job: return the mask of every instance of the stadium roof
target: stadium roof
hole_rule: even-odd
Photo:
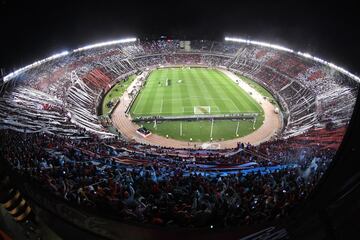
[[[270,48],[282,51],[293,53],[303,57],[308,58],[312,60],[328,66],[346,75],[356,81],[360,83],[360,78],[341,67],[338,66],[332,63],[317,57],[313,56],[308,53],[304,53],[300,51],[295,51],[289,48],[278,45],[265,42],[258,41],[239,38],[225,37],[224,41],[229,41],[249,44],[261,46]],[[67,55],[71,52],[67,51],[63,51],[63,52],[56,54],[44,59],[35,62],[22,68],[10,73],[3,77],[3,81],[6,82],[10,80],[24,72],[34,67],[39,66],[44,63]],[[73,52],[77,52],[95,48],[117,44],[124,43],[133,42],[137,40],[137,38],[127,38],[97,43],[89,45],[72,50]]]

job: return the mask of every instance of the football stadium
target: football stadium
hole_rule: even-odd
[[[146,85],[135,101],[130,110],[131,116],[137,120],[148,119],[142,124],[153,132],[176,139],[200,141],[210,141],[211,139],[223,139],[234,138],[241,135],[246,135],[254,129],[259,127],[264,119],[262,107],[245,91],[223,73],[213,69],[201,68],[190,68],[186,69],[182,68],[166,68],[152,71],[151,74],[146,81]],[[221,118],[226,119],[226,115],[230,119],[233,115],[237,115],[238,121],[227,120],[212,120]],[[148,124],[149,120],[155,119],[163,123]],[[258,124],[256,124],[256,117],[258,116]],[[247,120],[243,120],[238,117],[247,118]],[[184,123],[180,120],[187,120]]]
[[[208,239],[220,239],[225,229],[240,231],[240,236],[264,229],[273,231],[269,223],[286,221],[311,194],[334,158],[349,125],[357,97],[360,79],[343,68],[307,53],[271,43],[241,38],[226,37],[221,41],[206,40],[146,39],[134,37],[87,45],[50,56],[18,69],[3,76],[0,90],[0,123],[2,171],[0,202],[9,215],[20,224],[47,223],[54,229],[67,229],[75,235],[88,239],[117,239],[121,236],[133,236],[125,239],[143,239],[139,227],[151,235],[159,234],[165,238],[171,231],[198,236],[211,233]]]

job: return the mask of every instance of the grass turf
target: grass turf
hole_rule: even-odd
[[[242,113],[246,112],[257,113],[261,113],[262,109],[258,103],[247,93],[243,89],[238,86],[224,74],[218,70],[203,68],[166,68],[153,71],[148,78],[146,85],[137,98],[130,111],[133,117],[140,116],[152,116],[156,115],[167,116],[194,115],[194,107],[205,106],[210,106],[210,114]],[[166,86],[167,79],[170,79],[170,85]]]
[[[155,129],[153,122],[146,122],[141,124],[151,131],[159,135],[164,136],[168,135],[169,139],[170,138],[176,139],[184,141],[190,141],[191,137],[193,141],[200,142],[205,142],[210,141],[212,136],[213,141],[220,141],[227,140],[248,135],[249,134],[254,131],[253,126],[253,120],[215,120],[213,124],[213,130],[211,133],[211,127],[212,123],[211,120],[201,120],[197,121],[170,121],[159,123],[158,122]],[[262,124],[264,117],[260,116],[255,123],[255,129],[259,128]],[[181,129],[182,127],[182,135],[180,135]],[[239,121],[239,127],[237,126]]]
[[[255,130],[261,126],[264,119],[263,109],[249,94],[237,85],[223,73],[215,69],[201,68],[165,68],[152,71],[149,76],[145,86],[141,91],[130,110],[131,117],[144,116],[168,116],[193,115],[195,109],[208,109],[210,106],[210,114],[246,113],[244,112],[259,113],[255,126]],[[157,124],[156,129],[153,122],[141,123],[148,129],[157,134],[165,136],[167,135],[171,138],[187,141],[191,138],[195,141],[209,141],[211,137],[215,140],[226,140],[246,135],[254,131],[253,126],[253,121],[245,120],[238,121],[226,120],[216,120],[213,125],[208,119],[203,121],[166,121]],[[236,130],[239,121],[238,136],[236,136]],[[180,125],[182,125],[182,135],[180,135]],[[211,125],[214,126],[211,132]]]
[[[269,100],[271,102],[277,106],[278,106],[278,104],[276,100],[273,96],[268,90],[258,83],[244,76],[240,75],[238,75],[239,78],[245,82],[254,89],[258,92],[263,96],[267,97]]]
[[[123,94],[128,87],[134,79],[135,79],[136,75],[131,75],[126,79],[122,80],[118,83],[113,86],[114,87],[110,89],[105,96],[102,103],[102,114],[109,114],[111,108],[108,107],[108,103],[112,101],[113,102],[115,103],[117,99],[119,99]]]

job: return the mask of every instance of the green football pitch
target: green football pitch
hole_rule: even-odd
[[[103,100],[102,105],[102,114],[105,115],[110,113],[111,107],[108,106],[109,102],[113,102],[111,103],[115,104],[116,100],[120,98],[135,78],[136,75],[132,75],[127,78],[122,80],[112,87],[106,94]]]
[[[219,120],[213,121],[209,120],[193,121],[162,121],[161,123],[147,122],[139,123],[157,134],[181,140],[188,141],[191,137],[193,141],[208,141],[212,138],[215,140],[225,140],[243,136],[252,132],[261,126],[264,119],[264,115],[262,107],[245,91],[241,88],[232,80],[219,70],[207,68],[186,68],[168,68],[158,69],[151,72],[147,79],[144,87],[139,94],[131,107],[130,111],[131,117],[148,116],[176,116],[204,114],[208,115],[244,113],[258,113],[257,121],[249,120]]]

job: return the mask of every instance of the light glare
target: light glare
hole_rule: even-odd
[[[122,43],[133,42],[137,40],[136,38],[127,38],[125,39],[115,40],[111,41],[103,42],[90,45],[85,46],[77,49],[73,50],[73,52],[76,52],[90,49],[100,47],[111,45]]]
[[[34,67],[36,67],[44,63],[69,54],[69,52],[67,51],[63,51],[63,52],[56,54],[42,60],[37,61],[31,64],[10,73],[3,77],[3,81],[6,82],[17,76],[22,73]],[[73,50],[72,52],[76,52],[90,49],[105,46],[122,43],[133,42],[137,40],[136,38],[124,38],[126,39],[122,39],[104,42],[90,45]]]
[[[55,59],[69,54],[69,52],[67,51],[63,51],[63,52],[56,54],[53,55],[49,57],[35,62],[31,64],[17,70],[7,75],[3,78],[4,82],[6,82],[17,76],[22,73],[34,67],[36,67],[44,63]]]

